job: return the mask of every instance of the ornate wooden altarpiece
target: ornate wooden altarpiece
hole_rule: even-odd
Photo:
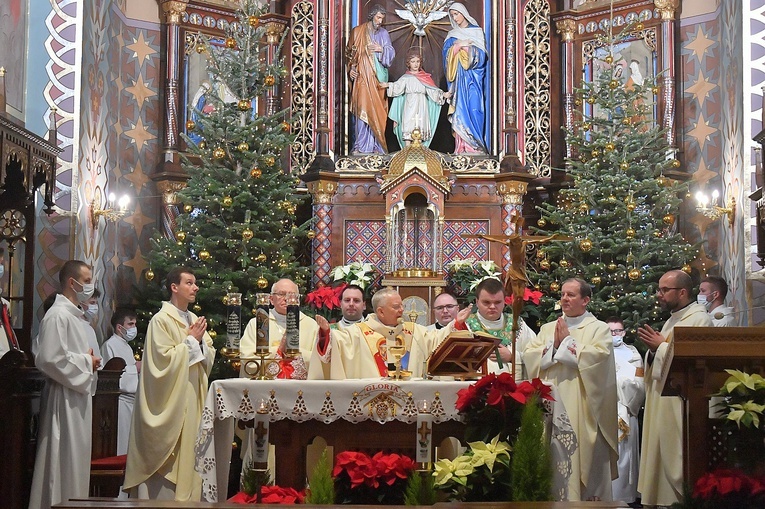
[[[346,44],[353,28],[367,21],[368,8],[377,2],[387,10],[385,25],[397,54],[389,69],[391,82],[403,75],[405,56],[414,46],[422,52],[424,70],[432,74],[435,85],[446,91],[442,47],[451,26],[448,18],[435,13],[449,9],[446,0],[394,0],[338,2],[327,0],[270,1],[271,17],[264,20],[276,41],[280,30],[290,27],[283,54],[291,74],[282,90],[275,87],[259,108],[290,107],[296,140],[287,159],[289,171],[300,176],[312,198],[316,234],[312,245],[313,285],[329,282],[330,268],[355,261],[371,262],[386,274],[383,282],[428,302],[443,287],[444,265],[457,258],[491,259],[506,268],[510,261],[505,247],[479,239],[464,239],[463,234],[514,234],[517,214],[534,219],[536,205],[561,185],[563,159],[568,153],[560,126],[572,126],[575,86],[592,75],[591,55],[600,50],[595,36],[604,32],[611,16],[622,25],[635,17],[644,23],[623,51],[626,61],[636,59],[653,72],[665,71],[654,115],[667,129],[668,142],[674,147],[675,86],[674,53],[676,0],[633,0],[609,1],[491,0],[463,2],[484,33],[488,62],[484,85],[488,153],[455,155],[451,127],[443,107],[431,146],[423,151],[439,164],[434,176],[424,164],[408,161],[409,174],[399,175],[395,200],[384,185],[399,147],[390,120],[385,133],[391,152],[382,154],[353,154],[353,119],[350,113],[351,82],[347,62]],[[175,207],[172,193],[185,184],[178,156],[185,148],[180,135],[185,126],[186,112],[205,76],[204,59],[196,50],[200,33],[222,42],[233,18],[235,3],[222,0],[158,1],[164,14],[165,53],[165,158],[153,177],[166,197],[162,223],[166,235],[172,235]],[[415,218],[415,209],[429,211],[431,223],[425,222],[419,253],[430,253],[438,245],[437,258],[411,259],[410,274],[392,272],[402,268],[391,252],[394,222],[401,211]],[[410,21],[415,11],[434,15],[418,25]],[[446,185],[436,183],[442,174],[449,174]]]

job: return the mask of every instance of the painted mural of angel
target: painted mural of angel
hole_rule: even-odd
[[[414,28],[414,35],[422,37],[426,36],[425,28],[431,23],[442,19],[448,15],[448,11],[441,11],[449,2],[445,0],[411,0],[406,3],[405,9],[396,9],[395,12],[400,18],[409,22]]]

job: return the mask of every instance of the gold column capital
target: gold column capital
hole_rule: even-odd
[[[556,32],[562,35],[562,39],[567,42],[573,40],[576,32],[576,24],[575,19],[567,18],[556,21]]]
[[[274,45],[279,43],[284,32],[289,25],[290,18],[286,16],[274,13],[267,13],[260,16],[260,23],[264,26],[268,44]]]
[[[181,16],[185,11],[189,0],[161,0],[161,6],[162,10],[165,15],[167,24],[179,24],[181,20]]]
[[[535,177],[531,174],[519,172],[514,172],[510,173],[500,173],[495,176],[497,194],[502,198],[503,204],[519,205],[523,203],[523,198],[527,191],[528,183]]]
[[[178,205],[176,193],[186,187],[186,181],[164,180],[156,181],[157,190],[162,194],[163,202],[167,205]]]
[[[307,188],[313,197],[314,203],[317,204],[331,204],[332,199],[337,190],[337,182],[334,180],[329,180],[322,179],[313,181],[307,183]]]
[[[673,20],[677,11],[679,7],[679,0],[654,0],[655,6],[660,13],[662,20]]]

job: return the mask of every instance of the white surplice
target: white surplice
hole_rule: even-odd
[[[106,364],[111,359],[117,357],[122,358],[126,365],[120,378],[120,390],[118,414],[117,455],[127,454],[128,443],[136,392],[138,384],[138,373],[133,350],[125,339],[114,333],[101,347],[102,365]]]

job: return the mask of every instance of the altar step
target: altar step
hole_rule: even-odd
[[[71,500],[53,507],[59,509],[176,509],[180,508],[187,509],[243,509],[250,506],[226,503],[188,502],[157,501],[145,500],[121,500],[102,498],[89,498],[85,499]],[[514,502],[502,503],[496,502],[491,504],[483,503],[441,503],[434,505],[431,509],[485,509],[489,508],[514,509],[630,509],[627,504],[620,502]],[[303,505],[295,507],[315,508],[317,509],[362,507],[368,509],[374,506],[345,506],[341,505],[333,506],[314,506]],[[388,509],[412,509],[412,506],[379,506]],[[258,507],[275,507],[262,505]]]

